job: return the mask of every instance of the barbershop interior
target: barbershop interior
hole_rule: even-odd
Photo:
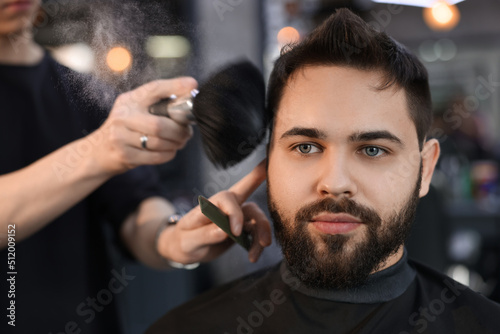
[[[46,0],[33,28],[35,41],[49,51],[56,61],[76,72],[92,76],[121,94],[153,80],[192,76],[201,84],[221,67],[245,58],[261,71],[266,83],[282,48],[303,38],[338,8],[347,7],[379,31],[384,31],[413,52],[428,70],[434,121],[428,137],[439,140],[441,152],[428,194],[418,204],[416,219],[406,246],[408,256],[429,266],[495,301],[500,302],[500,4],[498,0],[413,0],[404,1],[382,0],[212,0],[100,1]],[[134,278],[122,292],[113,295],[124,334],[142,333],[157,319],[171,309],[210,289],[274,264],[283,258],[275,239],[256,263],[250,263],[245,249],[236,244],[215,260],[201,264],[193,270],[182,269],[161,271],[148,268],[125,255],[110,231],[103,225],[103,233],[108,236],[107,256],[111,258],[113,268],[123,268]],[[171,162],[155,166],[170,200],[184,214],[198,204],[198,195],[208,197],[228,188],[252,170],[266,155],[266,138],[241,162],[224,169],[216,166],[206,157],[199,128],[195,124],[193,137]],[[267,212],[266,187],[264,183],[249,198]],[[91,100],[99,88],[88,86],[83,94]]]

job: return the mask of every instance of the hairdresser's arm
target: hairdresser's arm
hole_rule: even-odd
[[[181,126],[167,118],[154,116],[147,112],[148,106],[173,94],[181,95],[188,93],[198,85],[192,77],[179,79],[157,81],[141,86],[135,90],[119,96],[105,123],[98,129],[86,137],[68,144],[22,169],[0,176],[0,248],[4,248],[7,244],[5,235],[10,224],[16,224],[16,241],[20,241],[31,235],[65,212],[92,192],[110,178],[138,166],[164,163],[174,158],[176,151],[182,148],[191,136],[193,130],[189,127]],[[148,150],[141,149],[140,137],[144,134],[149,135]],[[91,149],[82,151],[82,147]]]
[[[166,268],[166,261],[161,257],[185,264],[210,261],[215,258],[232,246],[233,242],[222,230],[202,214],[199,206],[195,207],[182,218],[176,225],[168,227],[160,233],[157,244],[155,241],[157,232],[163,219],[174,212],[174,208],[165,200],[158,198],[152,198],[143,202],[136,213],[130,216],[122,226],[122,236],[125,243],[137,259],[154,268]],[[250,196],[265,179],[265,165],[262,163],[251,172],[227,191],[220,192],[210,198],[211,201],[229,215],[231,228],[235,235],[239,235],[244,228],[253,235],[253,244],[249,252],[249,259],[252,263],[257,261],[264,247],[271,245],[271,231],[269,222],[262,210],[252,203],[243,203]]]

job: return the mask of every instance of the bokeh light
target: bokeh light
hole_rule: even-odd
[[[300,41],[300,36],[299,32],[294,28],[289,26],[281,29],[278,33],[277,38],[278,42],[281,46],[292,43],[296,43]]]
[[[424,20],[429,27],[434,30],[450,30],[454,28],[458,23],[460,19],[460,13],[458,9],[455,5],[451,5],[443,0],[438,0],[432,7],[426,8],[423,11]]]
[[[106,60],[108,66],[112,71],[117,72],[122,72],[130,68],[132,61],[132,56],[129,50],[123,47],[114,47],[108,52]]]
[[[190,43],[185,37],[177,35],[170,36],[150,36],[146,43],[146,48],[147,52],[151,57],[158,58],[179,58],[186,57],[189,53],[191,49]]]

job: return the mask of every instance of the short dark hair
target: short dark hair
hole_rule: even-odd
[[[420,150],[432,123],[432,108],[427,71],[421,62],[402,45],[383,32],[378,32],[356,15],[347,9],[339,9],[321,25],[313,30],[311,34],[298,44],[285,46],[275,64],[269,80],[266,112],[270,120],[274,119],[286,85],[291,75],[296,71],[306,66],[323,65],[341,66],[370,71],[381,71],[384,75],[384,81],[377,89],[383,90],[394,85],[404,89],[411,118],[415,124]]]

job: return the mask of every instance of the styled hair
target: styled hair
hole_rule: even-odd
[[[287,82],[293,73],[306,66],[339,66],[368,71],[380,71],[383,75],[383,81],[377,89],[383,90],[395,85],[400,88],[404,89],[411,119],[415,124],[420,150],[432,123],[432,110],[427,71],[421,62],[403,46],[383,32],[378,32],[356,15],[347,9],[339,9],[302,41],[296,44],[285,46],[275,64],[269,80],[266,114],[273,121],[277,111]],[[274,122],[271,122],[271,133]]]

